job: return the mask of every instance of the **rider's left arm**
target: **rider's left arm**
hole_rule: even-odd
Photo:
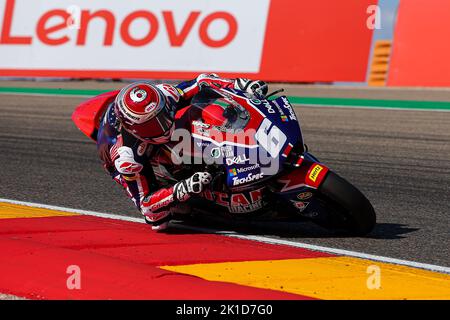
[[[186,101],[190,101],[199,91],[202,85],[210,86],[216,88],[230,87],[234,87],[235,80],[229,79],[224,79],[215,74],[201,74],[195,79],[191,80],[180,83],[176,87],[182,95],[182,100]]]
[[[266,82],[259,80],[252,80],[243,78],[229,79],[221,78],[215,74],[201,74],[196,79],[183,82],[176,86],[177,89],[181,95],[181,100],[187,104],[189,104],[193,96],[199,92],[200,88],[204,85],[216,88],[222,88],[226,87],[241,90],[246,92],[257,98],[264,98],[268,91],[268,86]]]

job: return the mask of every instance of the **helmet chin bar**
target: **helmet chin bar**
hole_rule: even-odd
[[[147,139],[144,141],[154,144],[164,144],[170,141],[171,135],[167,135],[169,136],[164,136],[157,138],[152,138],[147,140]]]
[[[136,138],[144,142],[154,144],[164,144],[170,141],[172,134],[175,128],[174,122],[171,127],[167,132],[167,133],[162,136],[158,137],[150,138],[143,138],[137,135],[130,130],[126,129],[125,130],[131,134]]]

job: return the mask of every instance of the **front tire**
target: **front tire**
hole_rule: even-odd
[[[354,186],[346,180],[330,170],[318,190],[324,197],[328,205],[333,208],[330,218],[333,221],[329,227],[336,227],[344,229],[349,235],[360,236],[367,235],[374,227],[376,223],[376,215],[373,207],[368,199]]]

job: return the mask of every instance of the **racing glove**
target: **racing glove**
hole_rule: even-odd
[[[221,78],[215,73],[208,74],[204,73],[199,75],[196,79],[196,81],[199,87],[208,86],[216,88],[231,87],[248,93],[257,98],[262,99],[267,95],[268,91],[268,86],[266,82],[260,80],[256,80],[256,81],[244,78],[237,78],[233,80]]]
[[[145,197],[141,203],[140,209],[145,218],[145,222],[151,225],[153,230],[160,231],[166,229],[171,218],[171,207],[177,202],[183,202],[189,199],[192,195],[201,193],[204,189],[204,187],[210,183],[212,179],[211,175],[207,172],[197,172],[189,178],[179,182],[170,188],[164,188]]]
[[[175,199],[181,202],[187,201],[192,195],[201,193],[204,189],[204,187],[210,183],[212,179],[211,173],[205,172],[197,172],[189,178],[181,181],[174,185],[173,194]]]
[[[241,78],[237,78],[234,82],[234,89],[238,89],[251,94],[257,98],[262,99],[267,95],[268,91],[268,87],[267,83],[261,80],[258,80],[254,81],[249,79]]]
[[[213,73],[209,74],[205,73],[204,74],[200,74],[196,79],[196,83],[198,84],[199,88],[202,88],[206,86],[211,87],[218,89],[225,87],[231,86],[232,88],[233,84],[233,80],[226,79],[222,78],[220,78],[217,74]]]

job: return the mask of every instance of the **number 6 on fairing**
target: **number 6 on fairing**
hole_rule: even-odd
[[[279,154],[283,146],[287,140],[286,136],[277,126],[272,124],[272,123],[268,118],[264,119],[256,133],[255,138],[258,143],[272,156],[270,157],[276,158]]]

